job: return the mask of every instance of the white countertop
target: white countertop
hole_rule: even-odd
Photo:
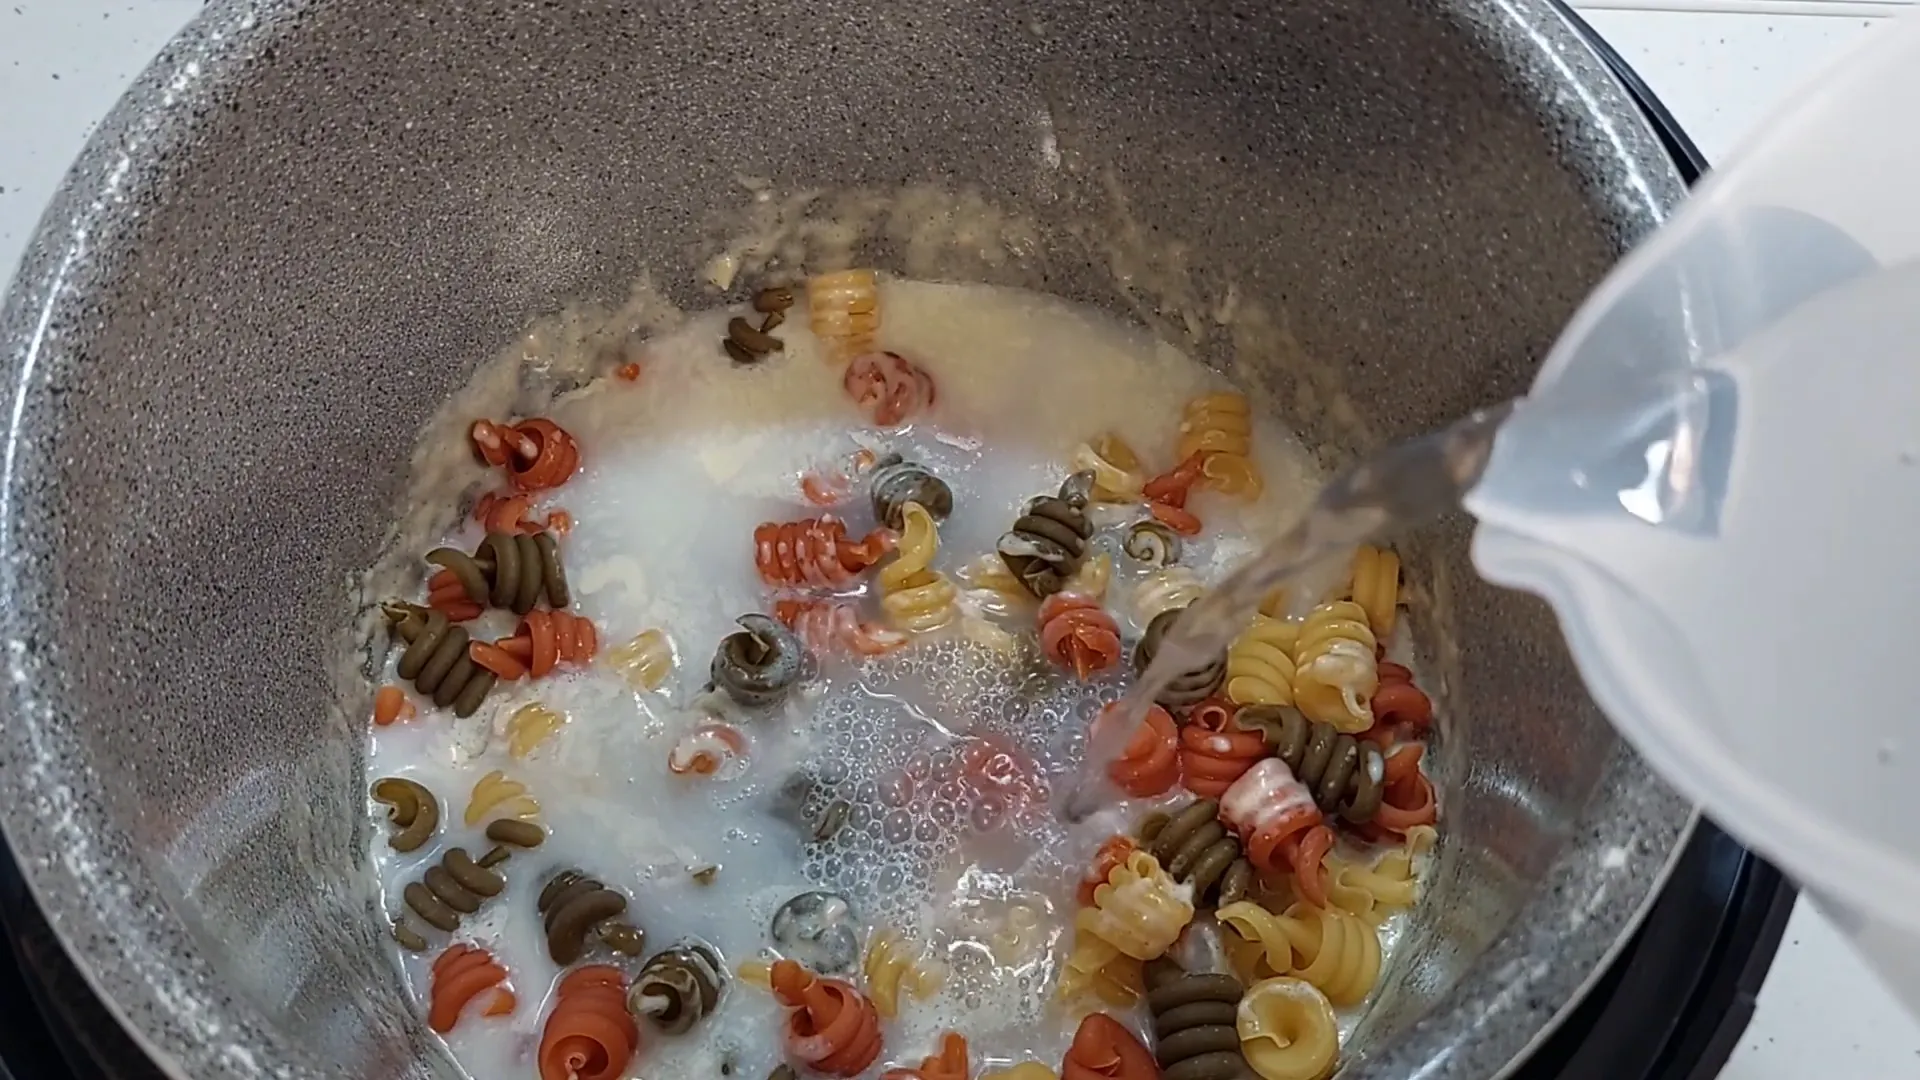
[[[1575,0],[1664,101],[1710,160],[1719,160],[1796,81],[1813,73],[1842,48],[1872,30],[1880,16],[1903,6],[1896,0]],[[9,274],[44,205],[93,125],[109,109],[124,85],[201,4],[194,0],[0,0],[0,266]],[[1882,1079],[1920,1077],[1920,1027],[1890,1002],[1826,920],[1803,903],[1796,909],[1750,1026],[1720,1080],[1797,1080],[1824,1074]]]

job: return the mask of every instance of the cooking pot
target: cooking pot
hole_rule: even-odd
[[[11,391],[0,491],[7,722],[0,729],[0,821],[43,911],[97,991],[157,1060],[192,1078],[456,1076],[404,994],[377,914],[363,773],[368,687],[338,674],[356,614],[349,582],[383,547],[422,423],[482,360],[568,301],[623,301],[637,279],[663,309],[715,303],[714,267],[855,257],[900,272],[1034,287],[1113,309],[1230,374],[1335,465],[1520,389],[1586,288],[1683,193],[1679,176],[1626,97],[1547,0],[1297,0],[1284,4],[1060,0],[1054,4],[468,0],[214,0],[100,127],[44,219],[0,317]],[[1692,811],[1622,746],[1582,691],[1545,606],[1474,579],[1458,520],[1405,544],[1416,628],[1444,714],[1435,754],[1446,831],[1421,906],[1347,1055],[1343,1077],[1483,1078],[1522,1057],[1631,931],[1692,823]]]

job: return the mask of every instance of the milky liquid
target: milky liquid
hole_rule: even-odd
[[[690,937],[717,946],[730,967],[762,954],[774,909],[797,892],[829,887],[850,897],[863,928],[896,926],[952,969],[939,996],[888,1024],[886,1062],[917,1061],[945,1028],[964,1032],[986,1062],[1031,1056],[1058,1062],[1073,1024],[1053,1001],[1054,963],[1065,954],[1073,888],[1096,844],[1136,820],[1142,804],[1113,805],[1065,827],[1051,805],[1081,759],[1087,721],[1126,686],[1125,664],[1084,684],[1034,655],[1031,605],[1003,621],[1026,638],[1012,656],[939,632],[865,666],[829,658],[812,684],[773,718],[730,716],[753,740],[745,769],[706,780],[671,775],[665,763],[676,738],[710,717],[711,696],[701,694],[712,652],[738,615],[770,606],[751,559],[755,524],[819,514],[799,497],[798,475],[840,463],[860,444],[898,451],[935,469],[955,490],[936,568],[949,573],[989,551],[1029,498],[1058,489],[1074,445],[1107,430],[1125,438],[1156,471],[1171,466],[1181,404],[1221,380],[1178,351],[1092,313],[1037,294],[981,287],[886,281],[881,345],[921,362],[939,383],[933,422],[885,434],[866,429],[795,308],[781,332],[787,351],[752,369],[731,366],[717,348],[728,312],[714,312],[644,346],[638,383],[604,379],[561,399],[549,412],[582,446],[583,470],[535,510],[565,507],[575,524],[562,546],[580,613],[596,621],[604,648],[655,626],[673,636],[678,666],[660,692],[635,692],[608,665],[500,687],[467,722],[440,711],[374,733],[370,775],[411,775],[442,796],[444,824],[435,844],[403,856],[376,833],[371,850],[389,913],[401,913],[400,890],[452,845],[488,846],[461,818],[473,782],[496,767],[531,786],[552,839],[505,864],[508,886],[456,935],[492,948],[510,970],[521,1004],[509,1018],[465,1017],[448,1043],[479,1080],[528,1076],[556,969],[546,956],[533,898],[555,870],[576,866],[628,895],[651,952]],[[1267,493],[1253,506],[1198,492],[1190,505],[1208,523],[1207,537],[1188,541],[1182,563],[1214,582],[1300,509],[1318,485],[1305,454],[1287,433],[1257,419],[1254,438]],[[778,1060],[779,1013],[768,995],[735,982],[714,1017],[681,1038],[643,1032],[643,1074],[763,1077]],[[570,723],[527,761],[510,759],[500,730],[514,708],[536,699],[566,713]],[[1129,649],[1143,627],[1129,600],[1145,569],[1122,555],[1111,524],[1095,542],[1116,561],[1107,607],[1120,618]],[[847,826],[826,844],[807,840],[812,820],[836,797],[852,804]],[[405,977],[425,1009],[427,955],[400,954]],[[864,496],[836,509],[857,535],[873,525]],[[509,618],[490,612],[475,636],[509,633]],[[1135,510],[1095,508],[1096,521],[1132,520]],[[1009,931],[1015,908],[1035,916],[1029,929]],[[479,536],[471,526],[446,540],[470,549]],[[692,872],[718,866],[710,885]]]

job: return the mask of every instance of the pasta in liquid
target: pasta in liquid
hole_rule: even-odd
[[[534,899],[557,870],[576,867],[629,899],[624,917],[645,932],[647,955],[697,940],[717,949],[727,969],[771,959],[769,929],[782,903],[815,889],[846,897],[864,947],[883,929],[919,946],[944,975],[920,997],[902,993],[875,1072],[935,1054],[943,1031],[963,1033],[982,1073],[1032,1060],[1056,1069],[1089,1002],[1064,1008],[1054,993],[1073,943],[1076,884],[1096,846],[1152,809],[1192,798],[1182,790],[1108,809],[1069,829],[1048,802],[1078,760],[1088,723],[1130,678],[1123,663],[1082,678],[1039,655],[1032,604],[981,601],[962,568],[982,558],[1032,497],[1057,493],[1081,443],[1115,438],[1146,460],[1171,465],[1180,439],[1181,404],[1225,385],[1180,352],[1090,312],[1031,292],[883,279],[878,347],[913,357],[937,382],[937,404],[903,428],[880,430],[846,398],[839,367],[799,313],[780,330],[785,351],[751,367],[735,367],[715,348],[730,312],[705,314],[639,348],[640,379],[605,377],[556,401],[546,414],[579,444],[580,472],[532,506],[535,519],[562,507],[573,525],[560,546],[572,579],[573,611],[591,621],[604,648],[656,629],[675,647],[639,683],[606,659],[532,680],[502,681],[468,720],[418,699],[421,716],[375,730],[368,776],[414,779],[440,798],[442,828],[429,844],[401,854],[375,829],[371,851],[389,914],[402,913],[401,890],[454,846],[486,851],[485,820],[463,823],[474,783],[496,769],[527,787],[519,811],[532,804],[549,838],[497,866],[508,887],[465,918],[456,939],[484,946],[505,969],[519,1005],[509,1016],[468,1017],[446,1037],[456,1057],[477,1080],[538,1076],[536,1049],[557,980]],[[755,526],[834,513],[857,540],[875,526],[860,477],[844,502],[823,509],[802,492],[801,477],[839,468],[864,449],[917,461],[953,487],[931,569],[960,586],[956,620],[873,658],[831,651],[782,706],[757,714],[705,693],[708,657],[743,613],[774,611],[772,591],[754,571]],[[1174,578],[1197,590],[1249,550],[1248,539],[1309,499],[1317,480],[1292,437],[1255,416],[1252,460],[1264,483],[1256,500],[1197,491],[1207,529],[1182,541],[1177,575],[1123,553],[1124,528],[1100,527],[1087,550],[1111,576],[1108,609],[1130,646],[1154,614],[1127,601]],[[768,992],[733,977],[706,1021],[671,1037],[643,1025],[632,1074],[764,1077],[780,1060],[786,1010]],[[710,774],[669,772],[675,746],[725,725],[730,756]],[[886,626],[878,576],[869,570],[845,588],[813,593],[862,604],[863,618]],[[424,954],[395,953],[423,1008],[443,933]],[[512,717],[534,701],[566,721],[537,739]],[[512,614],[491,611],[466,624],[478,641],[514,634]],[[444,543],[471,550],[481,531],[470,521]],[[844,821],[818,840],[815,825],[833,804]],[[857,950],[851,968],[819,974],[862,984]],[[1089,513],[1110,523],[1113,506],[1096,502]],[[1115,1012],[1139,1033],[1147,1017]],[[985,620],[1007,634],[966,632]],[[603,949],[585,962],[624,962]]]

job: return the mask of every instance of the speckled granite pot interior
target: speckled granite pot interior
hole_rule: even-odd
[[[365,701],[333,702],[324,662],[348,616],[348,574],[372,561],[395,506],[413,436],[438,402],[530,319],[577,298],[616,297],[643,272],[680,304],[703,302],[698,270],[747,200],[740,176],[789,192],[934,186],[1024,220],[1036,242],[1003,249],[956,226],[931,255],[875,241],[862,258],[1058,291],[1138,318],[1242,378],[1334,461],[1518,390],[1585,288],[1681,194],[1678,180],[1621,94],[1543,0],[1292,0],[1286,3],[908,3],[441,0],[214,1],[103,125],[47,216],[4,308],[3,342],[13,389],[1,506],[7,683],[0,818],[47,913],[95,985],[164,1063],[192,1078],[453,1076],[388,966],[364,860],[369,826],[360,773]],[[1460,526],[1433,531],[1410,550],[1452,717],[1437,756],[1449,813],[1444,855],[1402,961],[1350,1049],[1345,1076],[1483,1080],[1523,1053],[1629,929],[1689,822],[1688,809],[1623,749],[1581,691],[1544,607],[1473,579]],[[1237,339],[1231,305],[1265,309],[1262,334]]]

